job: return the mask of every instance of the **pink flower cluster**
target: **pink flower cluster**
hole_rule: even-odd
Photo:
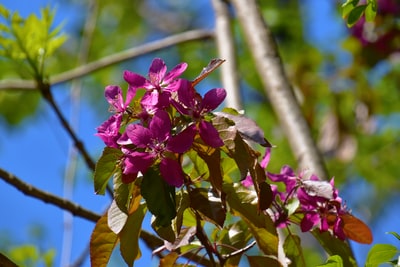
[[[125,71],[123,76],[128,85],[125,101],[121,87],[113,85],[107,86],[105,90],[105,98],[110,103],[113,115],[97,128],[97,134],[104,142],[106,146],[119,149],[124,153],[121,160],[122,176],[123,182],[128,183],[134,181],[139,173],[144,174],[150,167],[154,166],[158,168],[163,178],[171,185],[179,187],[184,183],[184,174],[179,157],[191,148],[192,144],[198,135],[204,143],[212,147],[219,147],[224,145],[217,131],[210,121],[208,115],[222,103],[226,96],[226,91],[222,88],[213,88],[202,97],[195,89],[190,81],[179,77],[187,68],[187,63],[180,63],[168,73],[166,65],[162,59],[156,58],[151,64],[147,78],[129,71]],[[144,90],[144,94],[140,97],[136,97],[138,90]]]
[[[296,174],[290,167],[285,165],[281,169],[279,174],[266,172],[267,176],[272,183],[271,186],[273,193],[273,202],[271,208],[271,214],[276,226],[282,228],[288,226],[292,221],[291,216],[296,216],[301,219],[300,223],[300,227],[303,232],[307,232],[317,227],[322,231],[330,231],[337,237],[343,241],[346,237],[343,228],[343,222],[341,216],[349,213],[344,205],[342,205],[342,199],[338,196],[338,191],[334,186],[334,179],[332,178],[330,182],[322,181],[315,175],[311,175],[307,180],[304,173]],[[268,166],[270,155],[270,147],[267,151],[260,165],[264,168]],[[247,176],[242,182],[243,186],[250,187],[253,183],[251,177]],[[284,185],[284,189],[278,190],[283,186],[278,186],[280,182]]]

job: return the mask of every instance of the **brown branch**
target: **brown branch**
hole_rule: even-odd
[[[247,42],[253,57],[259,76],[263,83],[265,92],[268,96],[273,107],[287,136],[293,152],[301,168],[308,168],[322,179],[328,179],[327,171],[322,158],[312,137],[310,128],[302,113],[300,106],[294,94],[290,83],[285,72],[278,50],[277,46],[270,30],[262,16],[255,0],[241,1],[243,0],[232,0],[236,12]]]
[[[51,204],[69,212],[75,216],[91,221],[95,223],[100,219],[101,215],[100,215],[89,210],[83,208],[75,203],[65,199],[59,197],[50,193],[40,190],[29,184],[24,182],[16,176],[0,168],[0,178],[20,191],[26,195],[37,199],[41,200],[46,203]],[[164,245],[164,241],[158,237],[142,229],[140,235],[140,237],[149,248],[151,250],[153,250],[163,245]],[[195,253],[189,252],[182,257],[196,261],[200,264],[207,266],[213,266],[208,259],[199,259]]]
[[[214,34],[212,31],[204,30],[192,30],[163,38],[163,39],[151,42],[107,56],[87,64],[65,72],[52,76],[49,80],[49,84],[54,85],[64,83],[74,79],[82,77],[88,74],[121,62],[149,53],[182,43],[192,41],[212,38]],[[36,82],[32,80],[5,80],[0,82],[0,90],[16,89],[25,90],[32,90],[36,89]]]
[[[74,215],[91,221],[96,222],[101,216],[91,211],[87,210],[76,204],[68,200],[59,197],[47,192],[40,190],[29,184],[24,182],[20,179],[14,175],[0,168],[0,176],[4,181],[13,186],[20,191],[26,195],[39,199],[46,203],[54,205],[62,209],[70,212]]]
[[[223,0],[212,0],[213,7],[215,15],[215,41],[217,46],[219,58],[226,60],[226,61],[221,67],[221,74],[223,87],[227,90],[227,96],[225,101],[227,106],[234,108],[238,110],[242,109],[242,105],[237,67],[235,43],[232,33],[231,20],[231,16],[228,3]]]

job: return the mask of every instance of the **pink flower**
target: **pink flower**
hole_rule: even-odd
[[[142,98],[141,103],[147,112],[154,114],[158,109],[162,109],[168,106],[171,93],[176,91],[179,86],[179,79],[176,79],[187,69],[187,63],[181,63],[174,67],[170,72],[166,73],[167,69],[165,62],[161,58],[157,58],[152,61],[148,74],[148,79],[138,74],[128,71],[124,71],[124,78],[135,93],[137,89],[142,88],[146,89],[146,92]]]
[[[219,136],[218,131],[214,127],[211,122],[205,120],[205,116],[218,107],[222,103],[226,96],[226,91],[222,88],[215,88],[207,92],[203,98],[198,94],[192,86],[190,81],[182,79],[179,82],[180,85],[177,92],[177,99],[173,99],[172,103],[180,114],[190,117],[193,122],[195,122],[195,127],[191,130],[198,131],[203,141],[208,145],[212,147],[219,147],[223,145],[223,142]]]
[[[149,167],[155,164],[159,164],[160,171],[163,178],[171,185],[179,187],[183,184],[184,178],[183,170],[174,153],[185,153],[190,147],[193,142],[194,134],[190,131],[185,130],[175,135],[171,135],[171,121],[167,112],[160,110],[155,113],[147,128],[139,124],[134,124],[128,125],[126,132],[127,136],[136,148],[134,150],[128,151],[124,163],[125,164],[124,171],[125,175],[132,174],[126,177],[135,177],[140,172],[145,173]]]

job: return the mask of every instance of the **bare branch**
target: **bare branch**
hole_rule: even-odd
[[[0,177],[9,184],[13,186],[26,195],[39,199],[46,203],[54,205],[62,209],[70,212],[74,215],[91,221],[96,222],[101,216],[89,210],[87,210],[76,204],[68,200],[59,197],[47,192],[40,190],[29,184],[24,182],[20,179],[14,175],[0,168]]]
[[[223,0],[212,0],[213,7],[215,15],[215,39],[218,50],[219,58],[226,60],[225,64],[221,65],[221,72],[223,87],[228,91],[227,96],[225,101],[227,106],[234,108],[238,110],[242,109],[242,103],[240,93],[239,79],[237,73],[237,64],[236,59],[235,42],[232,34],[231,19],[229,8],[229,4]]]
[[[303,115],[299,104],[294,94],[290,83],[284,70],[282,62],[274,39],[260,12],[255,0],[241,1],[243,0],[232,0],[236,12],[255,63],[260,77],[264,85],[265,92],[268,96],[275,111],[287,136],[293,152],[301,168],[308,168],[322,179],[327,179],[328,175],[322,158],[312,137],[310,129]]]
[[[59,84],[78,78],[82,77],[88,74],[118,63],[152,52],[166,48],[178,44],[196,40],[213,38],[213,32],[205,30],[192,30],[189,31],[170,36],[163,39],[151,42],[102,58],[98,60],[65,72],[61,73],[50,78],[50,84],[53,85]],[[14,89],[27,90],[32,90],[36,89],[36,83],[32,80],[5,80],[0,82],[0,90]]]

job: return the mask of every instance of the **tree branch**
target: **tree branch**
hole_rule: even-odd
[[[232,33],[231,20],[231,16],[228,3],[223,0],[212,0],[213,7],[215,15],[215,39],[218,51],[219,58],[226,60],[226,61],[221,67],[221,74],[223,87],[227,90],[227,95],[225,101],[227,106],[234,108],[238,110],[242,109],[242,103],[240,93],[239,78],[238,78],[236,54],[235,47],[235,42]]]
[[[312,137],[310,129],[303,115],[299,104],[294,94],[290,83],[286,75],[278,50],[277,46],[269,28],[263,18],[257,5],[255,0],[242,1],[240,0],[232,0],[236,12],[255,63],[260,77],[263,83],[265,92],[268,96],[273,107],[278,117],[290,144],[293,152],[301,168],[308,168],[322,179],[328,179],[328,175],[322,158]]]
[[[107,67],[142,55],[169,47],[175,45],[191,41],[212,38],[214,34],[212,31],[204,30],[193,30],[170,36],[163,39],[151,42],[105,57],[87,64],[51,77],[49,83],[52,85],[56,85],[78,78],[82,77],[90,73]],[[5,80],[0,82],[0,90],[16,89],[25,90],[32,90],[36,89],[36,83],[32,80]]]

